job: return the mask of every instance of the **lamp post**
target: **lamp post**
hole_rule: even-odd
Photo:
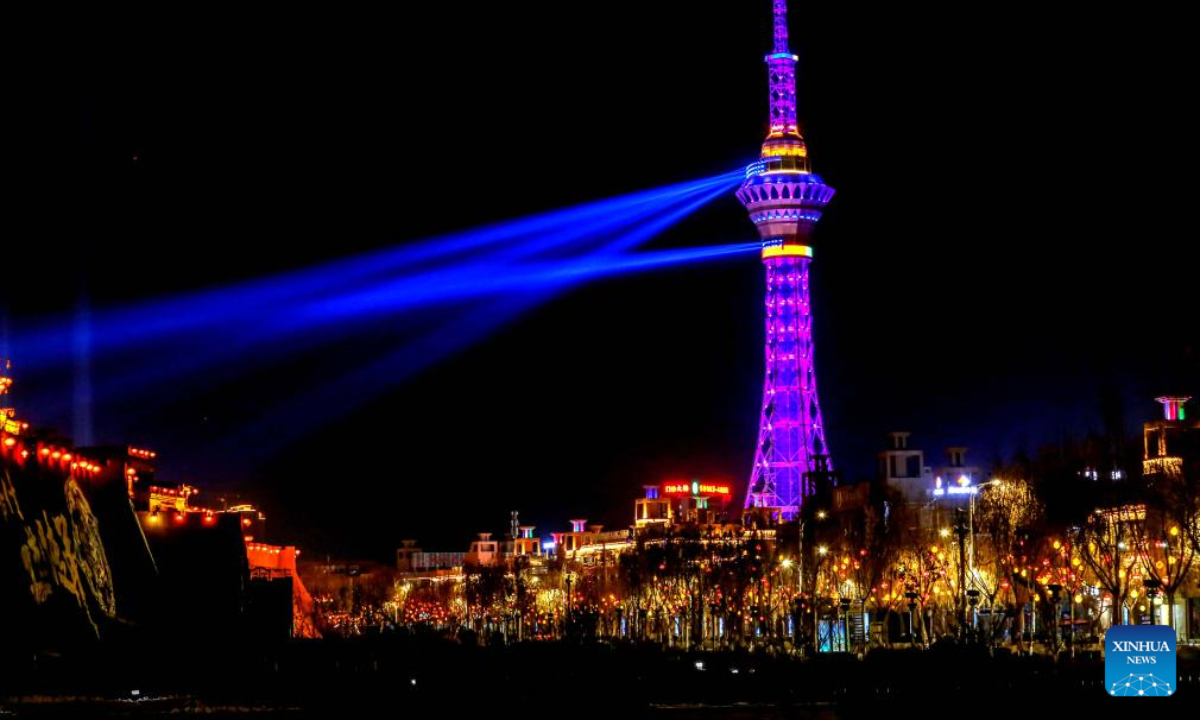
[[[843,643],[842,651],[848,652],[850,648],[850,612],[851,602],[848,598],[842,597],[839,603],[841,611],[839,621],[842,626]]]
[[[798,583],[797,588],[799,593],[803,593],[804,544],[804,538],[806,527],[806,520],[801,513],[798,517],[799,526],[798,547]],[[825,510],[817,510],[816,517],[817,520],[823,520],[828,516]]]
[[[806,526],[806,522],[802,514],[798,518],[798,544],[797,567],[797,588],[798,594],[803,594],[803,579],[804,557],[804,535]]]
[[[828,552],[828,547],[824,545],[820,545],[817,549],[818,558],[815,564],[816,568],[814,575],[813,599],[811,605],[813,609],[814,621],[814,653],[820,653],[820,607],[818,602],[816,593],[817,589],[817,578],[819,577],[821,565],[821,560],[827,556]],[[819,517],[824,517],[823,511]]]
[[[969,510],[968,514],[969,530],[971,539],[969,559],[969,565],[972,578],[972,584],[974,584],[974,542],[973,519],[975,503],[975,498],[983,488],[990,486],[1003,486],[1003,481],[999,479],[994,479],[975,486],[976,490],[969,495]]]
[[[1156,601],[1159,596],[1162,583],[1156,578],[1147,578],[1143,580],[1143,586],[1146,591],[1149,617],[1151,618],[1151,624],[1158,624],[1158,618],[1155,618],[1155,609],[1157,606]]]
[[[910,646],[915,646],[916,642],[915,610],[917,606],[918,593],[915,592],[915,586],[911,583],[906,583],[906,591],[904,594],[907,600],[907,606],[909,610],[909,638]]]
[[[798,594],[790,607],[785,610],[785,629],[787,626],[786,617],[790,611],[790,617],[798,619],[799,599]],[[783,570],[790,570],[793,565],[793,561],[789,558],[785,558],[780,561],[780,565]],[[786,587],[786,583],[781,583],[781,586]]]
[[[803,594],[804,564],[804,540],[807,524],[806,518],[801,512],[798,517],[797,589],[798,595],[798,602]],[[815,572],[814,577],[814,597],[811,605],[815,618],[818,614],[817,606],[815,602],[816,576]],[[826,519],[827,515],[826,510],[817,510],[816,515],[816,520],[821,521]],[[814,637],[814,648],[819,645],[819,629]],[[797,615],[797,640],[800,636],[800,619]],[[825,549],[823,546],[817,550],[820,555],[824,554]],[[815,565],[819,569],[819,560]],[[813,628],[817,628],[816,623]]]
[[[960,628],[959,637],[965,639],[967,620],[966,584],[965,576],[966,570],[966,539],[968,532],[968,520],[964,517],[961,507],[954,510],[954,529],[958,539],[959,551],[958,574],[958,590],[956,600],[956,608],[959,618]]]
[[[1053,609],[1053,644],[1055,657],[1057,657],[1060,644],[1060,635],[1061,615],[1060,608],[1062,585],[1057,583],[1053,583],[1046,586],[1051,594],[1051,601]]]
[[[983,488],[990,486],[1003,486],[1003,481],[999,479],[993,479],[975,486],[974,490],[969,494],[968,509],[968,533],[970,540],[970,545],[968,557],[968,573],[970,577],[971,588],[975,590],[976,578],[974,564],[974,530],[973,521],[975,502],[975,498]],[[974,603],[971,612],[974,613]],[[970,624],[974,627],[974,621]]]
[[[566,595],[564,605],[563,638],[567,636],[569,628],[572,599],[571,587],[574,577],[574,573],[568,570],[565,574],[564,578],[566,586]]]

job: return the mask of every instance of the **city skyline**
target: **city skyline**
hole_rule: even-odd
[[[245,37],[232,45],[251,72],[239,81],[231,69],[202,70],[159,37],[132,43],[168,62],[115,83],[104,63],[44,104],[55,123],[36,130],[50,150],[29,160],[34,179],[66,167],[79,184],[51,185],[87,210],[35,232],[9,256],[31,272],[13,282],[14,321],[75,304],[78,271],[48,273],[37,260],[43,237],[105,235],[105,244],[75,240],[90,256],[86,283],[96,305],[262,274],[430,233],[737,167],[753,157],[762,129],[762,54],[770,42],[757,4],[713,20],[644,11],[621,60],[573,60],[571,69],[547,66],[535,44],[499,66],[474,106],[497,109],[499,131],[486,145],[516,189],[467,212],[429,191],[398,205],[375,179],[414,156],[430,188],[457,179],[442,151],[422,154],[393,134],[388,121],[403,118],[415,137],[443,137],[445,152],[455,157],[457,114],[445,111],[460,90],[453,79],[472,63],[416,72],[393,52],[426,52],[423,44],[401,51],[378,36],[357,56],[330,59],[334,78],[265,58],[298,50],[279,38]],[[1168,206],[1139,219],[1103,212],[1105,184],[1083,171],[1099,138],[1085,129],[1064,148],[1013,121],[1052,88],[1032,59],[1006,69],[1035,91],[1024,95],[985,61],[1002,37],[988,35],[977,52],[983,88],[1012,91],[998,121],[905,116],[920,98],[943,112],[962,105],[939,97],[952,83],[914,80],[938,53],[870,35],[888,49],[906,48],[911,62],[871,71],[849,63],[869,42],[838,46],[853,25],[826,10],[800,7],[792,29],[802,75],[800,113],[822,173],[842,192],[822,227],[821,279],[815,279],[821,378],[834,453],[852,480],[868,474],[886,430],[909,429],[932,455],[943,445],[969,444],[980,461],[1005,451],[1099,425],[1098,388],[1107,381],[1124,398],[1129,429],[1155,412],[1148,399],[1195,376],[1195,343],[1184,323],[1187,281],[1173,281],[1161,267],[1186,267],[1190,249],[1158,244],[1158,257],[1108,257],[1090,247],[1128,235],[1162,236],[1173,220]],[[371,489],[398,507],[371,518],[423,532],[421,508],[439,500],[431,478],[446,477],[478,498],[500,497],[492,478],[527,477],[511,504],[535,517],[600,508],[620,518],[639,486],[680,474],[743,480],[752,450],[761,360],[753,355],[761,280],[755,263],[744,261],[613,281],[574,292],[501,336],[390,393],[350,420],[317,433],[335,446],[383,447],[394,437],[411,437],[411,465]],[[160,449],[174,477],[262,495],[275,516],[300,528],[319,526],[324,504],[293,496],[296,484],[318,496],[324,471],[375,478],[370,455],[329,451],[311,443],[289,446],[277,459],[238,468],[237,455],[211,456],[205,450],[320,369],[345,361],[335,353],[287,369],[276,383],[260,374],[157,408],[143,397],[93,411],[96,433],[109,439],[131,435]],[[741,212],[728,200],[711,206],[662,241],[672,247],[751,240]],[[556,167],[571,133],[553,127],[553,112],[570,118],[598,148],[569,184],[549,188],[524,164]],[[1020,146],[1084,187],[1064,188],[1061,176],[1043,186],[1028,168],[953,173],[961,146],[970,158],[1011,157]],[[448,469],[441,459],[460,444],[427,429],[456,420],[446,404],[478,407],[479,456]],[[992,207],[1010,211],[1009,194],[1033,193],[1032,209],[1057,198],[1065,231],[1050,223],[1020,237],[1029,220],[1001,217],[981,228]],[[1115,288],[1128,297],[1160,297],[1157,310],[1140,314],[1128,335],[1108,335],[1130,302],[1093,296],[1086,287]],[[545,423],[561,388],[580,376],[589,378],[573,415],[581,429],[571,432]],[[30,373],[29,409],[72,392],[69,376],[42,378],[16,354],[18,376]],[[490,20],[517,34],[520,19],[485,12],[464,21],[464,35],[488,48]],[[644,118],[602,108],[615,89],[607,76],[644,101]],[[271,219],[297,203],[292,194],[329,205],[300,222]],[[183,264],[156,245],[164,230],[199,250]],[[670,42],[691,43],[683,78],[663,70]],[[574,41],[597,50],[620,22],[603,18]],[[679,145],[652,150],[662,121],[683,117]],[[898,104],[880,109],[850,89],[866,80]],[[1042,315],[1044,306],[1077,307],[1081,293],[1098,306],[1066,319]],[[393,530],[362,533],[371,548],[394,545]],[[1129,172],[1155,170],[1157,155],[1131,156]],[[51,276],[65,288],[60,297],[32,299]],[[979,240],[944,249],[965,227],[978,232]],[[682,91],[668,101],[656,97],[669,75]],[[461,533],[488,528],[482,515],[467,515]],[[294,252],[281,253],[274,237],[303,237]],[[380,92],[390,78],[407,90],[398,100]],[[589,92],[538,95],[574,81]],[[329,535],[344,534],[353,522],[327,519]],[[517,87],[498,78],[519,69],[529,81]],[[349,36],[330,45],[335,56],[357,44]],[[991,151],[1002,129],[1012,133],[1004,152]],[[893,185],[928,188],[898,200]],[[571,360],[565,368],[547,357],[556,346]],[[514,93],[528,111],[502,113]],[[73,425],[69,416],[44,418],[64,431]],[[331,178],[348,176],[352,189],[337,191]],[[379,342],[369,340],[350,349],[377,353]],[[264,248],[246,251],[247,238],[262,236]],[[254,94],[269,87],[279,108]],[[968,98],[988,110],[986,91]],[[230,210],[212,206],[227,191]],[[538,117],[537,133],[522,127]]]
[[[1176,238],[1191,214],[1177,167],[1190,165],[1181,22],[1056,11],[955,14],[917,8],[847,9],[772,0],[716,8],[619,0],[601,6],[409,5],[367,10],[252,7],[173,20],[137,14],[77,37],[60,21],[17,78],[14,223],[0,254],[0,715],[352,717],[390,708],[402,714],[568,713],[590,717],[840,717],[942,707],[960,713],[985,696],[1061,700],[1079,713],[1119,696],[1188,696],[1200,677],[1200,326],[1195,322],[1196,244]]]

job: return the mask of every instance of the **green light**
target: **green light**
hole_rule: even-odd
[[[1183,405],[1181,403],[1178,410],[1178,418],[1181,422],[1186,420],[1186,411]]]
[[[692,485],[692,495],[699,495],[699,485],[697,480],[693,480]]]

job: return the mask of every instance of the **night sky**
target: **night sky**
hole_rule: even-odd
[[[293,5],[182,17],[102,18],[121,31],[38,25],[13,77],[7,164],[15,182],[0,268],[0,290],[15,328],[75,306],[84,291],[95,308],[258,277],[487,222],[732,170],[754,158],[765,130],[770,2],[611,1],[604,3],[441,3],[382,14],[341,8],[312,13]],[[870,474],[885,431],[907,428],[935,465],[948,444],[970,445],[978,462],[1099,426],[1101,394],[1119,394],[1130,430],[1156,411],[1155,393],[1200,393],[1200,326],[1197,322],[1192,41],[1178,17],[1086,14],[1014,5],[952,17],[908,4],[877,9],[799,2],[793,9],[793,50],[800,55],[800,109],[815,168],[838,192],[818,230],[813,292],[821,398],[836,463],[852,480]],[[171,394],[131,393],[93,410],[99,440],[147,443],[164,456],[160,475],[251,499],[267,508],[274,532],[312,552],[387,557],[402,537],[416,537],[429,549],[463,549],[475,531],[504,531],[511,509],[547,534],[575,516],[624,527],[641,485],[688,475],[745,482],[753,456],[762,372],[762,269],[755,256],[608,281],[573,291],[411,382],[380,389],[354,416],[324,418],[318,404],[304,420],[312,428],[277,453],[222,452],[260,413],[380,354],[406,319],[301,359],[213,382],[185,378]],[[19,406],[33,421],[71,432],[71,377],[23,366],[15,332]],[[664,248],[751,241],[755,230],[731,194],[653,244]],[[124,359],[130,368],[173,362],[164,346]]]

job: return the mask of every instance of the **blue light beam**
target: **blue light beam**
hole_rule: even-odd
[[[379,303],[370,313],[355,304],[380,290],[363,290],[346,297],[334,297],[301,307],[245,308],[237,322],[213,327],[172,351],[157,353],[158,361],[148,366],[140,362],[132,369],[101,383],[101,402],[144,393],[148,388],[156,388],[157,399],[194,389],[195,383],[213,384],[286,356],[335,341],[356,330],[370,329],[373,321],[375,331],[395,331],[397,321],[411,321],[415,315],[436,305],[450,305],[479,299],[483,295],[520,291],[524,283],[528,292],[552,284],[565,284],[570,278],[570,268],[577,264],[581,266],[647,242],[727,191],[730,184],[726,183],[675,209],[676,200],[656,217],[624,232],[603,232],[608,241],[600,250],[579,258],[530,266],[512,262],[529,254],[524,245],[502,255],[387,283],[389,298],[407,289],[406,301],[387,307]],[[190,376],[195,380],[179,387],[164,386],[172,380]],[[385,326],[374,316],[382,312],[390,317]],[[557,271],[559,279],[548,276]]]
[[[499,246],[499,257],[526,257],[575,243],[585,247],[592,237],[600,237],[696,195],[735,184],[740,173],[732,173],[631,194],[438,237],[288,273],[273,278],[138,303],[93,314],[93,352],[97,355],[127,348],[132,344],[241,320],[249,310],[281,305],[350,288],[373,278],[436,261],[455,261],[464,254]],[[12,338],[24,362],[43,368],[70,361],[72,319],[59,317]]]
[[[523,270],[520,278],[513,277],[509,294],[488,305],[486,313],[470,307],[455,320],[422,337],[410,342],[358,369],[321,383],[314,389],[285,401],[225,442],[219,453],[260,459],[315,430],[310,422],[297,423],[296,418],[309,417],[312,407],[320,408],[323,419],[327,421],[347,415],[388,389],[397,386],[455,354],[487,338],[555,295],[585,281],[620,275],[664,269],[747,254],[761,251],[761,241],[720,246],[659,251],[587,262],[560,262]]]

